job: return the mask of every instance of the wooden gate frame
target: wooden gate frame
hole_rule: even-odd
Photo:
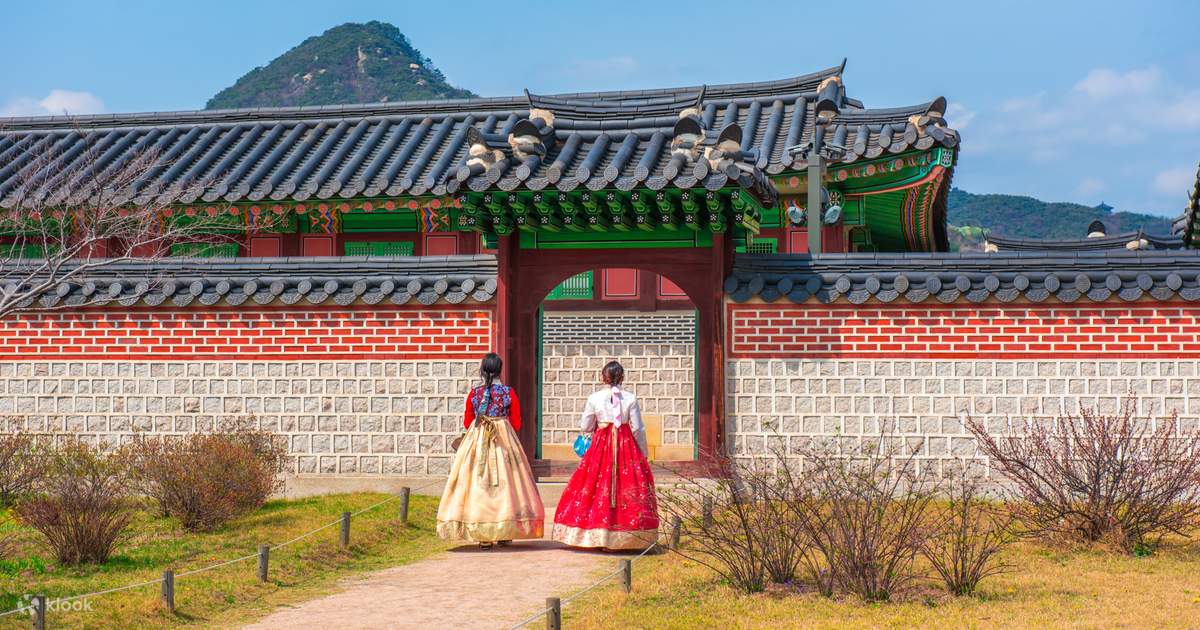
[[[697,375],[698,462],[703,468],[725,451],[725,370],[724,299],[723,284],[730,271],[733,257],[733,242],[723,234],[713,234],[712,248],[576,249],[521,249],[516,235],[500,237],[498,247],[498,284],[493,346],[504,360],[506,382],[524,396],[537,395],[537,310],[551,290],[567,278],[588,270],[609,267],[633,268],[662,275],[680,287],[692,302],[698,313],[698,371]],[[523,422],[520,434],[522,444],[531,460],[535,454],[537,422]]]

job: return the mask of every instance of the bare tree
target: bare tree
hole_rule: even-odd
[[[115,264],[169,256],[173,244],[198,240],[214,242],[223,238],[216,229],[224,218],[217,210],[186,214],[169,207],[179,197],[196,198],[204,187],[201,177],[176,177],[166,189],[158,181],[171,176],[173,162],[153,146],[118,151],[112,140],[106,141],[102,132],[77,127],[60,142],[49,143],[54,149],[11,151],[0,154],[0,247],[0,318],[20,311],[47,308],[37,299],[51,291],[67,291],[71,283],[79,283]],[[87,300],[70,304],[75,307],[88,305]],[[75,142],[64,141],[76,135]]]
[[[1189,535],[1200,522],[1200,429],[1183,427],[1175,413],[1166,418],[1138,417],[1136,400],[1130,396],[1114,416],[1081,407],[1078,415],[1064,413],[1052,421],[1027,421],[1009,430],[1006,435],[993,435],[981,421],[969,417],[966,426],[977,438],[980,450],[991,459],[992,465],[1012,483],[1013,490],[1020,499],[1021,523],[1030,533],[1110,544],[1126,551],[1135,551],[1142,545],[1154,545],[1166,534]]]

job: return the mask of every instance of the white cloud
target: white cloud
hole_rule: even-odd
[[[1075,192],[1082,197],[1090,197],[1107,190],[1107,184],[1101,179],[1094,177],[1085,177],[1078,184]]]
[[[1155,176],[1152,185],[1153,190],[1157,193],[1166,196],[1184,198],[1194,183],[1197,175],[1195,170],[1187,167],[1177,167],[1168,169],[1160,172]]]
[[[1164,123],[1181,126],[1192,129],[1200,129],[1200,90],[1188,92],[1180,96],[1172,102],[1168,103],[1162,108],[1161,117]]]
[[[1010,98],[1001,103],[999,110],[1007,113],[1020,112],[1041,109],[1045,93],[1039,93],[1031,96]]]
[[[37,99],[26,97],[16,98],[0,106],[0,117],[62,115],[80,115],[102,113],[106,110],[104,104],[100,98],[89,92],[58,89],[53,89],[43,99]]]
[[[1157,67],[1151,66],[1146,68],[1133,70],[1123,73],[1106,68],[1095,68],[1090,71],[1087,76],[1074,86],[1075,92],[1081,92],[1093,99],[1104,99],[1116,96],[1128,96],[1148,93],[1156,88],[1161,78],[1161,72]]]
[[[945,114],[945,118],[951,127],[958,130],[965,130],[976,116],[975,112],[970,110],[961,104],[956,102],[952,102],[948,104]]]

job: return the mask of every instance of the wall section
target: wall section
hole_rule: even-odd
[[[479,356],[491,349],[492,315],[488,307],[269,308],[69,311],[18,315],[0,323],[0,414],[29,430],[79,435],[86,440],[120,442],[139,432],[173,434],[204,430],[225,419],[253,417],[260,427],[287,436],[294,473],[434,475],[447,473],[452,454],[447,443],[461,432],[462,402],[474,378]]]
[[[796,447],[814,438],[859,441],[878,436],[881,420],[893,424],[909,450],[927,465],[937,467],[964,459],[986,465],[962,423],[968,416],[983,420],[992,431],[1004,431],[1024,419],[1050,418],[1083,405],[1114,413],[1130,393],[1138,397],[1142,414],[1167,422],[1176,411],[1182,424],[1195,427],[1200,420],[1200,308],[1184,303],[1139,302],[1074,305],[810,305],[750,303],[728,306],[728,436],[734,454],[744,457],[764,454],[774,447]]]

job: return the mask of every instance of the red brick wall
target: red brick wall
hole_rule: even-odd
[[[1200,304],[1147,302],[1126,304],[1039,305],[1023,304],[995,305],[820,305],[745,304],[728,306],[729,347],[731,358],[1087,358],[1163,358],[1200,357]]]
[[[427,359],[474,358],[491,349],[491,309],[387,307],[307,308],[166,309],[63,311],[24,314],[0,320],[0,360],[97,359],[111,360],[119,358],[181,360],[204,359]]]

